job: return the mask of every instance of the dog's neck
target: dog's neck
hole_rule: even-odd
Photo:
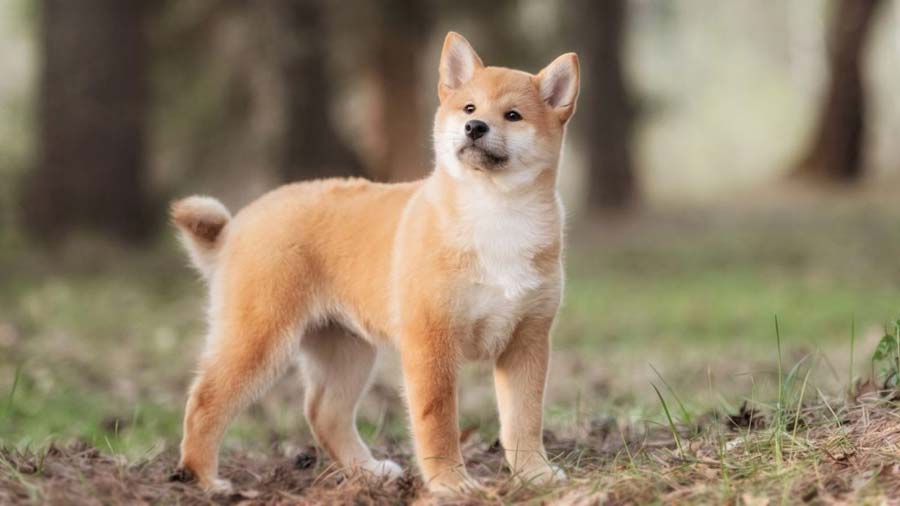
[[[557,188],[557,180],[555,167],[543,170],[527,184],[512,188],[498,184],[493,174],[473,171],[461,177],[456,176],[438,166],[426,182],[426,197],[436,209],[443,227],[457,232],[468,242],[469,235],[481,233],[485,234],[484,240],[490,241],[491,230],[496,230],[498,238],[513,235],[522,235],[539,242],[544,242],[537,237],[556,234],[562,224],[562,210]],[[497,248],[505,248],[503,244],[498,244]]]
[[[438,167],[425,183],[425,197],[436,211],[441,232],[450,243],[464,251],[474,253],[478,259],[477,276],[481,283],[501,286],[508,297],[513,297],[535,287],[541,281],[532,263],[535,254],[561,241],[563,215],[562,206],[557,192],[556,171],[549,169],[541,172],[529,185],[510,190],[497,187],[489,177],[475,177],[461,180]]]
[[[442,195],[461,195],[475,193],[483,197],[512,202],[524,198],[533,199],[541,197],[553,200],[557,192],[557,167],[552,165],[538,169],[518,170],[503,168],[491,171],[457,167],[449,168],[439,163],[430,177],[430,184],[440,189]]]

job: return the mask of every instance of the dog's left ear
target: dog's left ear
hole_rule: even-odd
[[[580,85],[580,70],[578,56],[574,53],[567,53],[560,56],[537,74],[541,98],[551,107],[560,119],[561,123],[566,123],[574,113]]]
[[[449,32],[446,36],[442,51],[439,70],[440,76],[438,88],[438,94],[441,102],[455,90],[469,81],[477,70],[483,68],[483,62],[466,39],[456,32]]]

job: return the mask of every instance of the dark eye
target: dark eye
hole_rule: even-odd
[[[505,113],[504,118],[508,121],[513,121],[511,122],[519,121],[523,119],[520,113],[516,111],[512,110]]]
[[[466,114],[472,114],[476,109],[474,105],[472,104],[467,104],[463,109]]]

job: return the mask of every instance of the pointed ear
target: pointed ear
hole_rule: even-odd
[[[580,70],[578,56],[574,53],[567,53],[560,56],[537,74],[541,98],[557,113],[562,123],[567,122],[574,112],[580,85]]]
[[[445,39],[442,51],[439,70],[440,74],[438,89],[439,98],[443,101],[445,97],[470,80],[476,71],[484,67],[482,61],[466,39],[457,33],[449,32]]]

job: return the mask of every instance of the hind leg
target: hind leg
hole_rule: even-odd
[[[181,446],[181,468],[193,475],[204,489],[214,492],[230,492],[230,483],[217,478],[218,462],[218,448],[225,430],[236,414],[268,388],[283,370],[288,358],[293,350],[292,335],[274,330],[266,331],[229,324],[230,331],[211,335],[206,353],[201,362],[200,372],[191,388],[184,419],[184,434]]]
[[[356,411],[358,402],[368,385],[376,356],[376,348],[340,327],[332,325],[309,333],[303,337],[300,349],[301,370],[305,386],[305,412],[308,422],[319,445],[339,464],[351,470],[364,470],[379,476],[396,477],[402,475],[402,469],[395,463],[389,460],[377,461],[363,442],[356,428]]]

